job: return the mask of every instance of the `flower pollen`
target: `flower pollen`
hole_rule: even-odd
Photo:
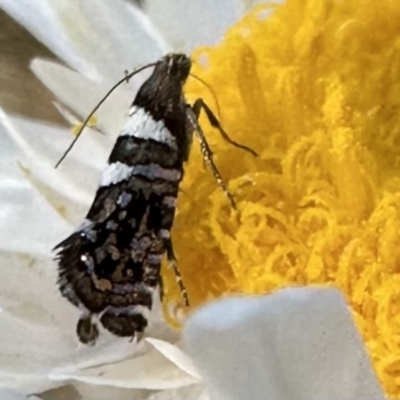
[[[287,0],[282,4],[259,5],[227,32],[223,42],[212,48],[199,48],[193,55],[195,62],[193,72],[209,84],[216,93],[221,109],[220,119],[224,128],[234,140],[251,147],[261,154],[257,159],[225,142],[202,115],[200,120],[214,153],[215,160],[238,204],[237,211],[231,209],[224,195],[203,163],[199,149],[195,141],[180,196],[173,237],[180,269],[193,307],[219,296],[230,293],[264,294],[286,286],[316,284],[337,287],[345,294],[373,361],[374,367],[387,394],[392,397],[400,397],[400,223],[400,8],[396,1]],[[201,96],[215,111],[216,105],[208,89],[195,80],[189,80],[186,90],[189,103]],[[180,302],[180,297],[172,272],[165,270],[166,302]]]
[[[97,122],[97,118],[94,114],[93,116],[91,116],[85,125],[86,126],[91,128],[95,128],[97,126],[98,120]],[[83,125],[83,123],[78,123],[72,127],[72,132],[75,136],[79,134],[82,129]]]

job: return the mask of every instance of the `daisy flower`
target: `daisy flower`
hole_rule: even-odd
[[[227,133],[262,153],[258,159],[237,157],[236,152],[208,130],[221,172],[227,177],[238,201],[238,214],[231,212],[210,178],[195,166],[198,153],[194,152],[187,172],[189,185],[184,189],[192,195],[191,202],[184,202],[173,231],[178,238],[193,231],[190,247],[178,239],[177,250],[185,261],[184,278],[190,277],[187,287],[192,299],[200,304],[206,299],[228,293],[262,294],[293,285],[320,285],[339,288],[349,304],[373,362],[374,368],[387,395],[393,398],[400,396],[399,366],[400,358],[399,342],[400,216],[399,162],[400,124],[398,110],[400,106],[399,71],[400,7],[390,0],[374,3],[365,0],[354,2],[331,0],[288,0],[280,5],[266,4],[258,6],[225,34],[224,42],[215,46],[196,49],[193,56],[207,60],[207,66],[195,65],[194,71],[218,91],[222,120]],[[187,91],[193,98],[210,95],[195,82],[189,82]]]
[[[72,136],[64,129],[2,114],[5,147],[2,151],[3,199],[1,232],[14,239],[4,242],[2,275],[0,333],[10,345],[0,352],[4,386],[32,393],[71,383],[74,390],[90,390],[96,386],[130,388],[138,399],[153,390],[159,398],[199,398],[205,383],[212,398],[228,399],[297,398],[383,398],[374,371],[388,396],[400,395],[397,309],[399,248],[398,131],[398,51],[400,12],[392,1],[350,3],[334,0],[296,0],[258,5],[224,34],[224,40],[216,43],[226,28],[237,20],[250,3],[226,2],[223,9],[201,0],[189,8],[180,2],[147,1],[141,10],[126,2],[86,1],[84,7],[76,1],[43,1],[18,3],[0,0],[0,4],[74,70],[37,59],[31,64],[35,74],[58,96],[57,108],[71,124],[83,118],[129,63],[133,66],[152,61],[171,48],[192,53],[193,72],[207,82],[217,94],[221,121],[229,135],[260,152],[258,160],[226,145],[202,117],[201,122],[215,154],[215,160],[237,200],[238,210],[232,211],[210,175],[202,167],[201,151],[194,145],[183,185],[173,235],[182,273],[194,308],[222,295],[240,293],[252,295],[270,293],[287,286],[318,285],[339,288],[346,300],[334,289],[291,289],[258,299],[226,299],[205,307],[191,317],[184,330],[184,343],[197,368],[175,345],[176,334],[157,321],[143,349],[106,336],[94,349],[77,349],[71,330],[77,315],[55,292],[55,267],[49,257],[49,248],[79,223],[93,197],[98,176],[112,145],[111,134],[117,134],[133,94],[143,77],[136,76],[129,87],[120,88],[97,114],[95,124],[106,136],[88,128],[59,171],[51,168]],[[164,314],[171,324],[178,324],[168,307],[180,300],[171,271],[164,270],[166,286]],[[189,103],[201,96],[215,109],[219,109],[211,92],[197,81],[187,81],[186,93]],[[8,164],[18,158],[21,174]],[[48,35],[47,30],[56,26],[58,35]],[[355,319],[361,339],[352,325]],[[373,361],[371,368],[364,346]],[[350,305],[352,317],[348,314],[346,302]],[[130,390],[119,395],[133,396]]]

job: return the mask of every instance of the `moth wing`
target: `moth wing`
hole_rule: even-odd
[[[164,249],[162,240],[157,237],[158,229],[151,221],[159,211],[158,199],[142,190],[133,190],[132,178],[115,185],[100,187],[96,194],[95,199],[84,223],[71,235],[55,247],[59,270],[59,285],[62,295],[77,307],[83,310],[85,315],[98,314],[103,325],[118,336],[133,336],[135,332],[142,331],[147,323],[144,313],[151,308],[153,295],[159,282],[159,266]],[[146,273],[150,255],[160,254],[158,265],[153,265],[153,274]],[[80,323],[83,327],[89,325]]]

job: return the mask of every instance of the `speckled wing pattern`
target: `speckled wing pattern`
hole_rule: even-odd
[[[81,343],[94,344],[99,335],[98,321],[105,329],[118,336],[140,338],[148,323],[148,314],[152,307],[154,296],[158,294],[160,283],[160,265],[170,243],[170,231],[173,223],[176,199],[183,174],[183,164],[188,158],[192,133],[187,127],[186,114],[186,105],[181,89],[188,76],[191,65],[189,58],[181,54],[173,54],[165,57],[157,63],[151,76],[141,87],[130,109],[128,118],[113,148],[92,205],[84,221],[78,229],[56,247],[59,270],[60,293],[83,312],[77,326],[77,333]]]

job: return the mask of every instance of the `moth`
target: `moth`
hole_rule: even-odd
[[[152,74],[141,86],[130,108],[128,117],[112,150],[106,167],[101,176],[100,183],[93,202],[83,223],[68,237],[55,247],[58,270],[58,283],[61,294],[82,312],[76,328],[78,338],[82,343],[93,345],[99,337],[99,324],[116,336],[140,339],[148,323],[149,313],[162,285],[160,271],[162,261],[165,255],[173,269],[185,303],[189,304],[187,293],[177,266],[170,234],[174,218],[179,186],[184,174],[184,164],[188,160],[194,132],[199,140],[204,159],[233,207],[234,201],[213,161],[212,153],[197,119],[203,109],[212,124],[227,141],[255,155],[253,150],[230,139],[211,110],[201,98],[190,105],[186,102],[183,92],[183,87],[190,74],[192,60],[184,54],[168,54],[157,62],[147,66],[155,66]]]

